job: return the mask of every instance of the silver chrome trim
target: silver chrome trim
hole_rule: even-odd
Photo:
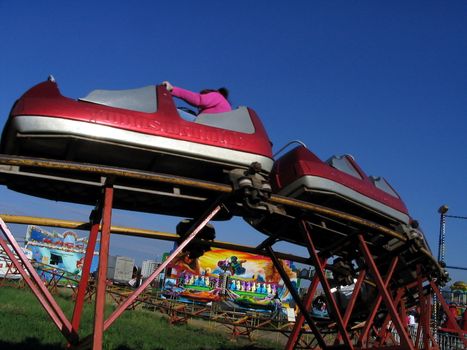
[[[301,177],[282,189],[279,193],[281,195],[288,196],[294,198],[299,195],[297,192],[303,187],[335,193],[344,197],[348,198],[398,220],[409,225],[409,217],[408,215],[364,195],[352,189],[337,182],[317,176],[309,175]]]
[[[26,116],[16,116],[11,121],[10,128],[24,134],[63,134],[95,138],[131,146],[136,146],[152,150],[157,150],[189,156],[194,156],[209,160],[218,161],[247,166],[254,162],[260,162],[263,170],[269,172],[273,165],[273,160],[267,157],[246,152],[181,140],[178,140],[160,136],[156,136],[118,128],[86,122],[53,117],[28,115]]]

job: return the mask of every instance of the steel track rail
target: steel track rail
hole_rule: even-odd
[[[168,184],[176,186],[182,186],[204,190],[211,191],[215,194],[227,194],[233,191],[231,186],[224,184],[215,183],[182,177],[162,174],[139,170],[126,169],[108,166],[53,160],[38,158],[15,156],[0,154],[0,173],[9,171],[5,167],[11,166],[16,167],[36,168],[99,175],[104,177],[127,178]],[[322,206],[298,200],[277,195],[271,195],[270,202],[284,207],[302,211],[309,213],[316,213],[330,216],[330,217],[352,223],[383,235],[389,238],[394,238],[406,243],[408,239],[398,232],[386,227],[359,217]],[[431,253],[427,249],[423,248],[419,251],[434,264],[435,264],[439,271],[443,270]]]
[[[88,230],[91,228],[91,224],[86,222],[49,218],[26,216],[13,215],[0,213],[0,217],[4,222],[12,224],[34,225],[52,227],[56,227],[80,230]],[[145,229],[124,227],[120,226],[111,226],[110,231],[113,234],[162,240],[174,242],[180,239],[179,235],[171,233]],[[214,247],[234,250],[251,253],[258,253],[257,247],[242,245],[220,241],[214,241],[210,242],[210,246]],[[282,259],[290,260],[306,264],[310,264],[309,259],[299,256],[287,253],[276,252],[277,256]]]

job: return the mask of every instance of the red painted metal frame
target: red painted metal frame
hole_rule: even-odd
[[[93,349],[98,350],[102,349],[102,345],[104,326],[105,297],[107,282],[107,273],[108,259],[110,244],[110,233],[113,195],[114,190],[111,185],[107,184],[104,189],[104,197],[102,221],[101,235],[99,257],[99,264],[97,276],[95,307],[94,321],[93,344]]]
[[[359,294],[366,275],[366,271],[362,270],[359,274],[350,300],[346,308],[345,313],[342,320],[343,324],[343,328],[346,329],[351,316],[353,311]],[[340,334],[338,334],[336,338],[335,342],[336,346],[341,340],[342,339]]]
[[[0,236],[0,244],[17,270],[21,273],[23,278],[38,299],[57,327],[69,342],[69,346],[81,346],[90,342],[92,337],[92,349],[102,349],[103,333],[135,300],[146,288],[166,267],[197,235],[205,226],[221,209],[222,195],[192,227],[188,236],[141,286],[122,303],[106,321],[104,317],[104,309],[107,283],[106,278],[109,249],[113,191],[113,186],[107,182],[104,188],[103,203],[102,207],[96,208],[94,214],[84,263],[82,276],[79,286],[73,314],[72,322],[69,321],[21,249],[4,222],[0,219],[0,228],[19,258],[19,262],[4,240]],[[96,289],[94,320],[94,330],[93,334],[80,341],[79,336],[79,328],[92,260],[99,230],[99,221],[102,216],[102,221],[98,275]]]
[[[356,282],[356,286],[345,312],[344,316],[339,319],[340,314],[335,299],[336,317],[336,324],[339,331],[336,338],[334,346],[344,346],[349,349],[356,348],[364,348],[378,346],[409,349],[415,349],[414,344],[408,333],[405,325],[402,321],[407,312],[404,299],[405,289],[399,287],[393,300],[388,288],[399,260],[397,256],[393,257],[385,276],[383,280],[363,236],[359,235],[360,250],[365,259],[367,268],[360,271]],[[378,293],[371,313],[366,320],[365,325],[356,346],[351,341],[347,327],[356,303],[360,288],[369,272],[375,280]],[[325,275],[323,261],[318,255],[306,222],[302,220],[301,227],[313,265],[322,267],[315,270],[316,274],[303,301],[296,300],[298,308],[309,310],[318,283],[321,283],[332,308],[333,296],[330,287]],[[429,296],[424,296],[421,290],[420,305],[425,305],[426,312],[421,312],[421,323],[428,323],[420,326],[424,328],[424,343],[426,349],[438,349],[429,329],[429,312],[431,308]],[[300,314],[297,319],[295,326],[291,333],[285,349],[292,349],[297,345],[301,328],[306,317]],[[382,326],[376,327],[373,322],[383,300],[389,312]],[[288,278],[270,246],[265,246],[267,250],[286,285],[290,289],[287,282]],[[385,341],[394,336],[389,331],[392,327],[396,328],[401,342],[401,346],[391,346]],[[368,336],[370,329],[373,329],[380,340],[371,345],[367,343]],[[406,287],[413,288],[418,283],[422,286],[423,279],[420,277],[418,281]],[[332,346],[319,344],[321,348],[334,348]],[[430,339],[434,346],[428,348],[430,343]],[[338,345],[341,338],[344,344]],[[344,342],[347,336],[348,343]],[[389,326],[391,320],[393,325]],[[316,334],[321,335],[318,330]],[[420,343],[416,340],[415,344]]]
[[[407,326],[403,328],[408,330],[408,316],[406,308],[406,304],[405,302],[406,298],[401,298],[399,305],[395,304],[397,309],[398,305],[399,307],[399,316],[403,325],[405,326]],[[408,334],[409,339],[411,339],[411,336],[408,331],[407,335]],[[415,348],[415,344],[414,342],[414,346]]]
[[[392,325],[391,314],[387,314],[383,323],[379,330],[373,325],[374,330],[376,337],[377,335],[377,339],[375,342],[376,346],[381,346],[385,344],[386,342],[388,337],[392,337],[391,331],[393,327]],[[396,296],[393,301],[396,308],[398,306],[401,300],[404,295],[404,292],[403,288],[399,288],[396,293]]]
[[[452,331],[450,332],[457,333],[459,337],[463,342],[465,348],[467,349],[467,339],[464,335],[465,331],[461,329],[456,320],[450,311],[448,305],[442,296],[442,295],[439,289],[436,284],[432,281],[429,282],[433,290],[438,297],[438,299],[448,319],[450,324],[451,324],[455,327],[449,331]]]
[[[0,228],[9,243],[18,257],[18,260],[14,253],[9,249],[7,244],[4,239],[0,237],[0,244],[9,258],[21,274],[24,280],[28,285],[62,334],[69,340],[71,339],[71,324],[60,307],[56,302],[50,292],[45,286],[32,265],[25,255],[2,219],[0,217]]]
[[[388,309],[390,315],[393,323],[397,330],[399,334],[401,341],[401,345],[406,349],[410,350],[414,350],[413,344],[399,316],[395,305],[384,283],[376,265],[369,249],[361,233],[358,237],[360,245],[361,252],[363,253],[366,262],[373,275],[379,292]]]
[[[337,327],[343,339],[345,346],[349,349],[354,349],[354,346],[346,329],[343,319],[336,301],[331,291],[330,285],[326,277],[324,270],[316,267],[316,273],[320,281],[328,302],[330,305],[331,311],[337,319]],[[301,232],[305,241],[308,252],[310,256],[312,262],[314,266],[319,267],[320,265],[320,260],[319,256],[312,239],[311,233],[305,220],[301,220],[300,225]]]
[[[452,318],[451,323],[457,325],[446,303],[434,281],[429,281],[430,290],[422,285],[427,279],[422,277],[421,266],[417,266],[417,281],[408,286],[401,287],[391,293],[389,287],[399,258],[394,256],[383,280],[363,235],[358,235],[360,250],[366,264],[366,269],[360,271],[353,294],[343,317],[342,317],[325,275],[326,261],[320,257],[314,245],[312,233],[303,219],[300,223],[302,234],[316,272],[305,298],[301,300],[272,248],[273,240],[264,244],[264,249],[269,255],[300,310],[285,349],[291,349],[297,346],[304,321],[308,323],[321,349],[329,349],[343,346],[348,349],[361,349],[382,346],[386,348],[402,348],[412,350],[421,346],[420,340],[422,336],[423,348],[429,350],[439,350],[430,328],[432,292],[437,295],[448,318]],[[197,221],[191,228],[188,236],[172,253],[169,257],[142,285],[117,307],[107,320],[104,319],[104,308],[107,285],[106,281],[107,261],[109,250],[113,192],[112,184],[105,183],[102,201],[95,210],[91,220],[91,230],[83,268],[83,273],[78,290],[72,321],[69,321],[40,278],[37,272],[24,254],[3,220],[0,217],[0,229],[13,250],[9,249],[7,242],[0,235],[0,244],[9,258],[62,334],[73,345],[82,346],[91,341],[93,349],[102,349],[103,334],[120,315],[128,308],[171,261],[180,252],[189,244],[203,228],[220,210],[223,197],[219,198]],[[94,320],[94,333],[81,342],[78,334],[83,305],[86,294],[91,264],[99,230],[99,223],[102,218],[101,243]],[[376,283],[378,294],[371,312],[355,346],[352,342],[347,327],[363,282],[369,272]],[[321,283],[331,308],[337,319],[336,323],[338,331],[334,346],[326,344],[323,336],[308,312],[319,283]],[[405,299],[405,291],[414,287],[418,288],[419,299],[418,310],[420,314],[420,325],[414,342],[410,338],[405,325],[402,321],[406,312]],[[382,326],[376,328],[374,321],[377,312],[383,300],[389,312]],[[390,328],[395,326],[401,341],[400,347],[387,345],[386,340],[392,336]],[[380,340],[372,344],[368,344],[368,335],[372,327]],[[467,341],[463,336],[464,332],[458,326],[452,331],[458,333],[467,348]],[[388,327],[390,320],[393,325]]]
[[[20,273],[13,263],[7,263],[7,270],[4,275],[3,279],[0,280],[0,286],[2,286],[8,278],[8,276],[12,275],[12,276],[16,275]]]
[[[189,231],[190,233],[187,237],[153,273],[136,289],[134,293],[129,296],[126,301],[119,305],[119,306],[109,317],[104,324],[104,330],[108,329],[113,322],[119,317],[150,284],[167,266],[196,236],[206,225],[221,209],[221,198],[214,203],[201,218],[197,220]]]
[[[417,329],[417,333],[415,342],[415,346],[420,349],[420,335],[423,330],[423,349],[432,350],[439,350],[439,347],[434,338],[432,332],[430,325],[430,321],[432,313],[432,294],[425,295],[423,288],[423,280],[420,276],[421,276],[421,267],[419,264],[417,267],[417,276],[419,276],[417,281],[417,285],[419,296],[419,303],[418,310],[420,315],[419,320],[419,326]],[[430,346],[430,339],[433,345],[434,346]]]
[[[65,271],[60,272],[62,273],[57,273],[54,271],[55,272],[51,275],[53,276],[47,283],[47,288],[53,293],[58,291],[58,287],[59,283],[63,278],[65,275]]]
[[[382,297],[380,293],[376,299],[371,312],[367,319],[364,327],[357,342],[359,346],[366,342],[371,327],[372,327],[374,319],[375,318],[380,305],[382,301]],[[386,275],[386,279],[384,284],[386,289],[387,288],[391,279],[398,262],[398,257],[396,256],[392,261],[390,265],[389,269]]]
[[[96,212],[97,208],[94,212],[95,214],[93,218],[91,218],[91,227],[86,250],[85,259],[83,265],[82,274],[77,293],[72,319],[72,323],[73,335],[77,337],[79,330],[82,312],[88,286],[88,283],[90,275],[90,270],[93,257],[99,229],[101,217],[101,212]]]
[[[274,265],[281,277],[290,294],[297,305],[301,313],[310,327],[320,347],[324,349],[326,348],[326,344],[323,337],[308,311],[291,282],[289,277],[285,271],[281,263],[277,257],[271,246],[268,246],[265,248]]]
[[[301,312],[297,317],[294,326],[288,339],[287,343],[285,347],[286,350],[290,350],[294,349],[299,339],[300,333],[304,323],[305,319],[304,315]],[[308,289],[307,293],[303,301],[304,307],[308,310],[310,309],[313,301],[314,296],[316,292],[319,282],[318,276],[315,274]],[[324,268],[327,262],[327,258],[321,261],[320,268]]]

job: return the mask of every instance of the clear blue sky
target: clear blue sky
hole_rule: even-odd
[[[0,119],[2,126],[14,100],[33,85],[53,74],[65,96],[79,98],[96,88],[113,89],[135,88],[167,80],[188,89],[228,86],[233,104],[252,106],[263,119],[276,150],[291,139],[299,139],[324,160],[334,154],[351,153],[368,174],[385,176],[404,199],[412,215],[419,220],[436,256],[439,227],[438,207],[444,203],[450,206],[449,214],[467,216],[467,1],[246,1],[56,1],[0,1]],[[0,191],[0,212],[4,213],[86,220],[91,208],[48,201],[16,194],[2,187]],[[466,242],[467,220],[449,219],[447,227],[447,264],[457,266],[467,266]],[[171,244],[128,238],[114,238],[111,253],[148,258],[167,250]],[[178,219],[115,211],[114,224],[173,232]],[[219,239],[242,244],[253,244],[265,238],[238,220],[217,225]],[[453,278],[467,280],[467,272],[451,271]],[[24,237],[25,228],[12,225],[16,236]]]

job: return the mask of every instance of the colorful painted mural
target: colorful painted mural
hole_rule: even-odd
[[[47,279],[53,278],[54,270],[66,272],[76,278],[81,275],[87,244],[87,237],[79,237],[74,231],[66,231],[62,233],[50,232],[40,227],[36,226],[30,225],[27,230],[25,242],[25,247],[32,251],[32,258],[37,264],[40,273]],[[98,262],[98,251],[99,247],[97,243],[91,267],[91,272],[97,270]]]
[[[259,255],[218,248],[214,248],[197,259],[190,258],[188,253],[181,253],[169,266],[169,273],[166,277],[165,289],[168,296],[194,300],[213,301],[224,301],[239,307],[258,310],[271,311],[287,307],[291,298],[287,289],[285,288],[278,272],[269,258]],[[284,269],[294,285],[298,288],[296,269],[289,261],[281,261]]]

